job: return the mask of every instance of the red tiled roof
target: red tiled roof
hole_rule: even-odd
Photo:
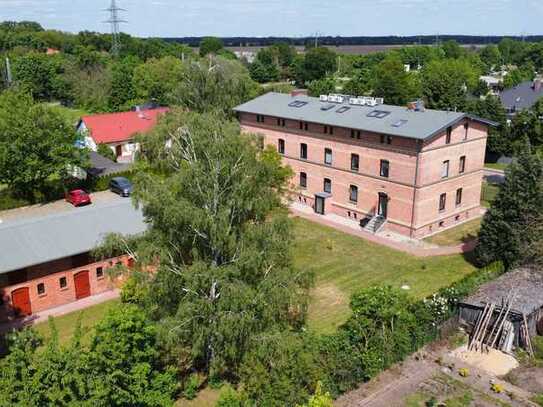
[[[81,120],[85,125],[89,132],[89,134],[97,144],[110,143],[130,140],[138,133],[145,133],[151,130],[156,124],[160,115],[169,111],[169,108],[159,108],[155,109],[143,110],[140,113],[135,111],[116,113],[83,116]]]

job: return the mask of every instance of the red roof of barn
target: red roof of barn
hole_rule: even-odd
[[[149,131],[156,125],[159,116],[169,111],[168,107],[155,109],[143,110],[139,112],[135,111],[103,114],[83,116],[81,120],[85,125],[89,132],[89,134],[97,144],[118,142],[131,140],[137,133],[145,133]]]

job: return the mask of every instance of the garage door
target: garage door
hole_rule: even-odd
[[[91,295],[90,288],[89,275],[89,271],[82,271],[74,275],[74,283],[76,295],[76,299],[79,299],[87,297]]]
[[[30,300],[29,289],[28,287],[23,287],[15,290],[11,293],[12,299],[12,305],[17,315],[24,316],[32,314],[31,304]]]

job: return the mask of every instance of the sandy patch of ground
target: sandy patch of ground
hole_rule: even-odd
[[[508,374],[507,379],[518,386],[528,391],[538,394],[543,394],[543,367],[521,367],[512,371]]]
[[[467,345],[463,345],[463,346],[455,350],[450,353],[451,356],[461,360],[467,364],[478,368],[496,376],[503,376],[519,366],[519,364],[513,356],[509,355],[495,349],[490,349],[486,352],[467,351]]]

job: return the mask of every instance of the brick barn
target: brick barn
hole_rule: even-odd
[[[377,98],[351,98],[340,95],[323,95],[320,99],[298,94],[268,93],[235,108],[243,131],[260,135],[266,144],[274,146],[283,157],[283,162],[293,169],[292,189],[296,201],[312,207],[316,213],[339,215],[360,223],[369,232],[390,231],[416,238],[421,238],[480,216],[480,201],[485,153],[488,129],[493,123],[459,112],[425,109],[421,102],[411,103],[407,106],[385,105]]]
[[[129,236],[144,232],[146,228],[141,211],[134,208],[129,200],[117,200],[117,201],[31,218],[0,223],[0,246],[2,250],[0,257],[0,321],[6,321],[62,305],[113,289],[115,285],[106,274],[108,268],[120,263],[130,267],[133,260],[126,255],[101,261],[95,261],[89,253],[110,233],[117,233]]]

